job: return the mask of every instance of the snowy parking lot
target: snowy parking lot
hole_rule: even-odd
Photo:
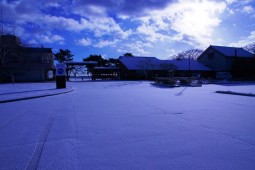
[[[219,90],[255,94],[255,84],[238,84],[204,85],[200,87],[188,87],[168,88],[156,86],[150,82],[144,81],[97,81],[93,82],[68,82],[67,86],[76,89],[69,93],[47,97],[0,104],[0,169],[114,169],[232,169],[255,169],[255,97],[214,93]],[[17,92],[44,90],[55,88],[55,83],[29,83],[27,84],[0,84],[0,94],[9,93],[21,95]]]

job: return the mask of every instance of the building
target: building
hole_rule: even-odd
[[[175,59],[171,60],[167,60],[164,62],[170,62],[171,64],[175,66],[174,72],[175,70],[175,76],[178,77],[202,77],[207,78],[212,76],[212,70],[206,66],[193,59]]]
[[[211,71],[211,69],[196,61],[191,59],[171,60],[160,60],[155,57],[146,57],[126,56],[123,56],[119,57],[121,72],[121,78],[124,79],[151,79],[155,77],[159,77],[180,76],[197,76],[208,77]]]
[[[120,56],[119,58],[121,73],[121,79],[135,80],[144,79],[150,79],[153,77],[158,76],[162,76],[162,73],[164,69],[163,67],[160,67],[160,60],[155,57],[147,57],[127,56]]]
[[[247,51],[242,48],[230,47],[218,46],[210,45],[198,58],[197,60],[201,63],[210,68],[216,72],[216,76],[217,78],[217,74],[222,76],[222,73],[228,73],[234,77],[239,78],[243,78],[254,77],[255,69],[254,71],[255,65],[255,59],[254,54],[251,53]]]
[[[54,68],[53,59],[54,61],[52,50],[51,48],[42,48],[44,47],[39,48],[25,47],[21,45],[19,38],[13,35],[0,35],[0,55],[1,53],[0,60],[0,82],[8,82],[13,81],[17,82],[30,81],[44,81],[49,80],[54,78],[53,73]]]

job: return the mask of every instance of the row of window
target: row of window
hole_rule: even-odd
[[[10,63],[43,63],[41,64],[48,63],[52,63],[53,59],[51,56],[38,56],[22,57],[22,58],[18,56],[13,55],[13,56],[10,57],[9,60]]]

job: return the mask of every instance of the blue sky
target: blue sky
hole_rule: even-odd
[[[14,33],[19,36],[24,44],[31,46],[42,46],[52,48],[56,51],[61,48],[71,50],[76,61],[80,61],[91,54],[100,54],[106,58],[116,58],[127,52],[131,53],[138,56],[154,56],[162,59],[166,59],[182,51],[194,48],[206,49],[210,44],[215,45],[233,46],[240,47],[244,46],[255,41],[255,0],[60,0],[39,0],[35,1],[27,0],[1,0],[0,2],[2,9],[5,33]]]

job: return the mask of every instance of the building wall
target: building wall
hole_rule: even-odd
[[[207,49],[198,59],[198,61],[208,67],[216,71],[229,71],[231,70],[232,62],[231,58],[226,57],[220,53],[216,51],[213,49]]]
[[[0,37],[0,39],[2,43],[0,43],[0,48],[11,52],[6,55],[6,59],[5,62],[0,65],[0,82],[7,81],[12,81],[13,77],[16,81],[43,81],[47,80],[47,72],[54,69],[53,61],[53,57],[52,50],[49,48],[33,48],[25,47],[21,46],[18,42],[18,38],[14,36],[6,35]],[[6,40],[6,43],[3,41]]]

